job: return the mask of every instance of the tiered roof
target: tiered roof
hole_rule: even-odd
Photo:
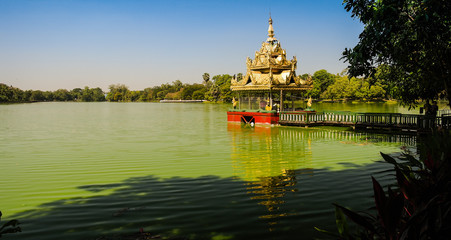
[[[295,56],[290,60],[286,59],[286,51],[282,49],[279,41],[274,36],[274,31],[271,16],[269,20],[268,37],[266,41],[262,43],[260,50],[255,52],[255,56],[254,60],[248,57],[246,61],[247,69],[246,75],[240,80],[233,78],[231,84],[232,91],[259,90],[277,90],[304,91],[312,88],[312,83],[311,78],[305,80],[296,75],[295,71],[297,66],[297,60]]]

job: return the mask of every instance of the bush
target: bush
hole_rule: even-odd
[[[419,144],[418,157],[406,151],[401,156],[397,158],[381,153],[385,161],[393,165],[396,174],[397,186],[393,191],[390,187],[386,193],[377,180],[373,178],[373,186],[376,212],[376,216],[366,213],[357,213],[335,203],[338,234],[328,232],[320,229],[316,229],[340,239],[448,239],[451,234],[451,141],[449,134],[444,135],[437,135],[424,139],[423,144]],[[344,216],[360,226],[356,232],[351,233],[348,228],[347,220]]]

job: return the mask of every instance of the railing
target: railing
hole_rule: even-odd
[[[356,119],[357,114],[352,112],[335,112],[329,111],[331,112],[320,112],[322,113],[316,112],[281,112],[279,116],[279,121],[285,122],[302,123],[355,123],[357,118]]]
[[[342,111],[327,111],[329,112],[324,112],[321,114],[325,116],[325,121],[329,122],[338,123],[355,123],[357,120],[357,114],[352,112]]]
[[[438,110],[437,116],[450,115],[451,115],[451,109],[441,109],[443,110]]]
[[[422,115],[407,114],[389,113],[359,113],[358,116],[357,125],[376,126],[381,126],[392,127],[410,129],[425,129],[436,128],[442,125],[441,122],[441,117],[428,116]]]
[[[441,127],[444,129],[451,129],[451,113],[449,114],[443,114],[441,117]]]
[[[323,116],[318,114],[315,112],[281,112],[279,116],[279,120],[291,122],[303,122],[307,123],[314,122],[318,122],[323,121]]]
[[[327,111],[323,112],[280,112],[279,121],[282,124],[305,125],[353,125],[356,127],[391,128],[406,129],[431,129],[440,127],[441,128],[450,129],[451,125],[451,114],[438,117],[421,115],[392,113],[358,113],[339,111]]]

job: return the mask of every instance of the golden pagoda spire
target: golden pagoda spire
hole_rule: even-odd
[[[255,52],[255,59],[247,58],[246,61],[247,71],[245,76],[240,81],[234,78],[231,82],[231,87],[232,91],[259,90],[277,90],[302,91],[311,89],[312,87],[311,81],[304,80],[297,76],[295,72],[297,65],[297,60],[295,56],[291,61],[286,58],[286,51],[281,46],[279,42],[275,37],[272,18],[270,13],[269,18],[268,37],[266,41],[262,42],[260,50]]]
[[[268,35],[269,39],[268,37],[267,41],[271,41],[274,40],[274,30],[272,24],[272,22],[273,24],[272,19],[270,15],[269,22]]]

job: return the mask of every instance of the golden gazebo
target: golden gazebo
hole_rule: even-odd
[[[296,75],[297,60],[295,55],[291,61],[286,58],[286,51],[282,49],[280,43],[274,36],[274,31],[271,16],[269,19],[268,38],[262,44],[260,50],[255,52],[255,56],[254,60],[248,57],[246,61],[247,69],[245,76],[241,79],[234,77],[231,81],[231,90],[238,93],[238,101],[234,101],[234,109],[227,112],[229,122],[241,122],[253,124],[278,124],[279,116],[279,112],[286,110],[294,111],[303,109],[295,108],[294,101],[297,95],[312,88],[312,81],[310,76],[305,80]],[[291,100],[291,106],[285,102]]]

